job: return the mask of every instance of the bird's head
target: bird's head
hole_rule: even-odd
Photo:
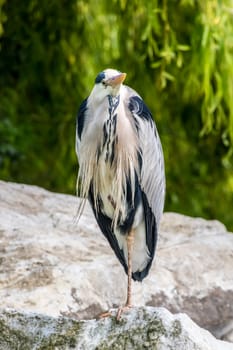
[[[122,84],[126,77],[126,73],[122,73],[119,71],[112,69],[106,69],[98,74],[95,80],[95,85],[93,91],[97,99],[100,100],[104,99],[105,97],[109,95],[113,97],[117,96],[119,94],[120,88]]]

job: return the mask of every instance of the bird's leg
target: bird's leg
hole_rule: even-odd
[[[127,298],[125,306],[127,307],[131,307],[131,295],[132,277],[132,251],[134,240],[134,232],[135,231],[131,230],[128,235],[127,240],[128,259],[128,277],[127,294]]]
[[[123,307],[119,307],[117,313],[116,319],[119,321],[122,313],[132,307],[131,299],[131,295],[132,275],[132,251],[134,240],[134,230],[131,230],[128,235],[127,237],[127,241],[128,261],[128,274],[127,293],[127,299],[125,304]],[[103,318],[107,317],[112,316],[111,311],[107,311],[97,316],[97,318]]]
[[[121,316],[122,312],[123,312],[131,307],[132,307],[131,299],[131,295],[132,277],[132,251],[134,240],[134,230],[131,230],[128,235],[127,237],[127,241],[128,259],[128,275],[127,294],[127,298],[125,306],[118,309],[117,316],[117,320],[119,320]]]

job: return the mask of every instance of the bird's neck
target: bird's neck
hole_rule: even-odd
[[[117,134],[117,116],[118,118],[117,110],[120,101],[120,97],[119,95],[115,97],[108,95],[108,112],[106,120],[104,121],[103,128],[102,152],[105,154],[105,162],[109,162],[111,166],[116,155],[115,149],[118,141]]]
[[[112,116],[116,110],[119,104],[120,100],[120,95],[114,96],[110,95],[106,96],[108,97],[109,109],[109,118],[111,119]]]

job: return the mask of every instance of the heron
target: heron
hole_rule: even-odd
[[[119,319],[122,312],[132,307],[132,296],[131,281],[141,281],[148,275],[155,253],[159,226],[164,206],[165,190],[165,176],[163,152],[159,135],[150,110],[137,92],[128,86],[123,84],[127,74],[114,69],[108,68],[98,74],[95,80],[94,86],[89,96],[81,104],[77,115],[76,134],[76,151],[79,163],[78,182],[80,190],[79,195],[83,198],[89,200],[99,227],[122,265],[127,276],[127,297],[125,305],[118,309],[117,318]]]

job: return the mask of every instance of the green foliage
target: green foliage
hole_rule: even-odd
[[[53,190],[74,193],[77,169],[77,163],[74,149],[75,127],[75,117],[79,104],[89,93],[97,73],[107,67],[113,67],[127,72],[127,83],[139,92],[153,112],[161,137],[165,154],[167,181],[167,191],[166,210],[173,210],[188,214],[220,219],[233,229],[232,209],[233,205],[233,88],[232,80],[233,64],[233,5],[231,0],[178,0],[155,0],[151,1],[117,0],[111,2],[104,0],[37,1],[19,2],[15,0],[0,0],[0,175],[2,179],[38,184]]]

